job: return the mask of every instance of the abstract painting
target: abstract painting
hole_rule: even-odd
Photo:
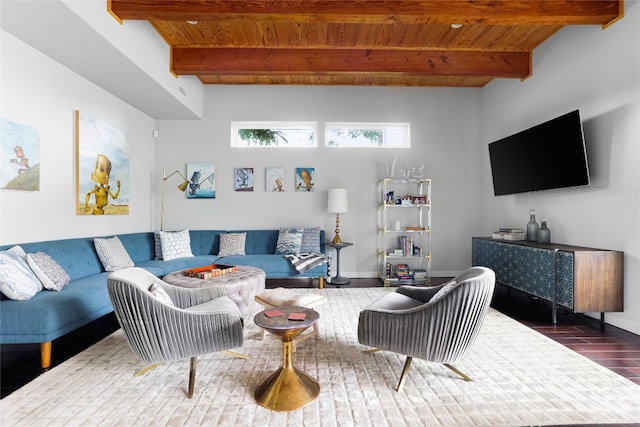
[[[118,128],[106,121],[76,110],[76,215],[129,215],[129,147],[128,132]]]

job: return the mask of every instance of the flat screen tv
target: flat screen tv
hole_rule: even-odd
[[[494,191],[495,196],[569,187],[587,186],[590,182],[587,157],[579,109],[520,132],[493,142],[489,144],[489,152]]]

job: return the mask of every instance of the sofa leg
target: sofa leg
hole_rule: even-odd
[[[40,344],[41,360],[41,365],[43,369],[46,369],[50,367],[51,361],[52,343],[53,342],[49,341]]]
[[[324,287],[324,277],[319,277],[318,280],[319,285],[319,289],[323,289]]]

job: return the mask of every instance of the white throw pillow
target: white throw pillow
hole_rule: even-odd
[[[150,285],[149,290],[155,298],[168,305],[174,307],[175,305],[166,291],[157,284],[155,283],[154,283]]]
[[[9,298],[15,300],[26,300],[31,298],[42,289],[42,284],[27,264],[26,258],[26,254],[22,248],[17,245],[5,251],[0,251],[0,291]]]
[[[224,233],[220,235],[220,247],[218,255],[219,257],[226,256],[241,255],[245,255],[246,233]]]
[[[168,232],[160,231],[160,236],[162,252],[162,259],[169,260],[186,257],[193,257],[193,255],[190,244],[190,238],[189,229],[176,232]]]
[[[292,228],[280,228],[275,252],[277,254],[291,254],[296,255],[300,254],[303,235],[304,230],[302,228],[298,229]]]
[[[134,264],[118,237],[116,236],[110,238],[94,238],[94,246],[99,257],[104,267],[105,271],[116,271],[120,269],[134,266]]]
[[[52,258],[47,254],[43,252],[37,252],[26,255],[28,264],[46,289],[60,291],[70,281],[70,277],[62,267]]]

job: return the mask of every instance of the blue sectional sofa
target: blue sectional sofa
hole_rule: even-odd
[[[29,300],[11,300],[2,295],[0,302],[0,344],[16,344],[41,343],[42,368],[50,367],[52,341],[113,311],[107,291],[106,283],[109,272],[105,272],[102,264],[94,248],[93,237],[47,241],[19,244],[27,253],[44,252],[52,258],[69,274],[71,281],[60,291],[42,290]],[[284,256],[275,253],[279,230],[189,230],[190,244],[194,256],[169,260],[155,259],[154,232],[145,232],[117,235],[134,263],[159,277],[175,271],[217,263],[232,265],[245,265],[257,267],[265,271],[267,279],[304,277],[317,278],[321,288],[328,273],[328,264],[323,264],[300,274]],[[246,232],[245,255],[218,257],[220,233],[233,233]],[[320,233],[321,250],[324,254],[324,231]],[[4,245],[0,250],[5,250],[15,245]]]

